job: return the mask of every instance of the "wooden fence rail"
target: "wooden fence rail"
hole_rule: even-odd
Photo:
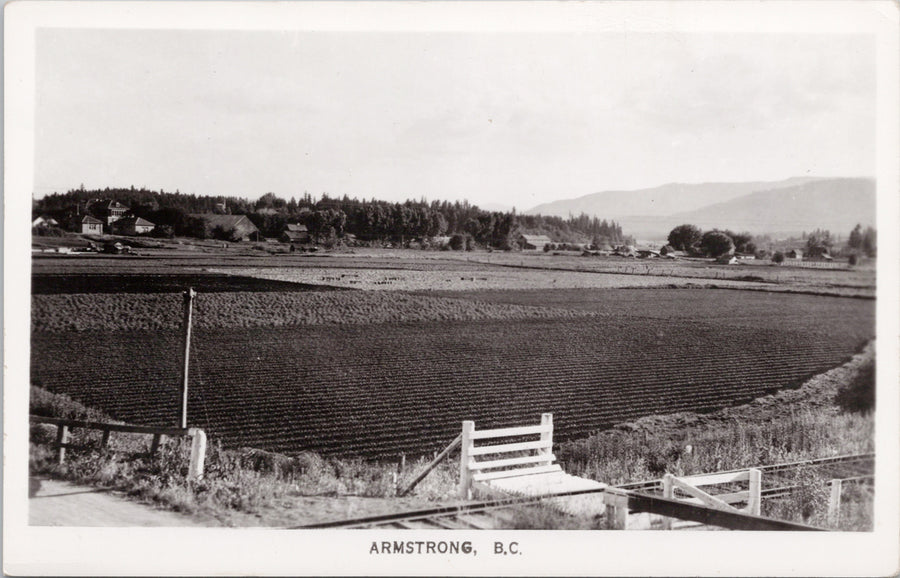
[[[158,450],[162,436],[177,437],[192,437],[191,457],[188,475],[189,479],[201,479],[203,475],[207,441],[205,432],[199,428],[174,428],[118,424],[37,416],[31,415],[30,423],[54,425],[57,427],[56,440],[53,445],[57,448],[59,464],[63,463],[65,459],[66,448],[80,447],[68,443],[71,428],[77,428],[97,430],[102,432],[100,447],[107,447],[111,432],[132,433],[152,435],[150,453],[154,454]]]
[[[442,461],[455,449],[460,446],[462,439],[462,435],[460,434],[438,455],[433,460],[419,475],[403,489],[396,494],[401,497],[406,495]]]
[[[822,528],[759,516],[739,511],[727,511],[677,500],[614,488],[608,488],[604,496],[607,503],[607,524],[612,529],[627,529],[628,513],[647,513],[736,530],[765,531],[828,531]]]
[[[684,477],[677,477],[667,473],[663,479],[663,497],[669,499],[676,499],[675,490],[680,490],[691,497],[683,501],[702,504],[715,509],[733,512],[743,512],[758,516],[761,510],[761,470],[751,468],[747,470],[741,471],[697,475]],[[703,491],[700,487],[713,485],[728,484],[747,481],[749,486],[747,490],[722,494],[713,495]],[[671,529],[671,518],[663,518],[663,529]],[[737,508],[731,505],[742,502],[747,504],[744,508]]]

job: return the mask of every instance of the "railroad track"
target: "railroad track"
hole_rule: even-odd
[[[592,489],[537,497],[509,498],[483,501],[362,518],[348,519],[302,526],[296,528],[369,528],[430,530],[439,529],[510,529],[514,524],[517,513],[523,506],[536,505],[546,498],[577,495],[597,491]],[[874,479],[874,453],[868,453],[807,460],[757,467],[762,473],[763,488],[761,492],[763,499],[776,499],[790,493],[796,486],[796,475],[801,471],[812,471],[819,477],[827,480],[839,479],[845,482],[867,482]],[[618,488],[653,495],[662,493],[661,479],[619,484]]]
[[[839,479],[845,482],[863,482],[872,480],[874,476],[875,453],[866,453],[825,458],[821,458],[756,467],[762,474],[762,489],[761,493],[763,498],[775,498],[784,496],[796,487],[796,475],[802,471],[812,471],[817,477],[829,480]],[[617,486],[622,489],[637,491],[650,494],[662,494],[662,481],[656,479],[625,484]],[[741,470],[731,470],[719,473],[737,472]]]

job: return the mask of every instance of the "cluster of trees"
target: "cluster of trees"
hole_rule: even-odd
[[[856,253],[860,252],[869,257],[875,257],[877,250],[877,239],[876,230],[871,226],[863,230],[860,224],[857,224],[850,234],[847,243],[848,249]]]
[[[753,236],[749,233],[736,233],[729,230],[719,230],[715,229],[705,232],[693,225],[684,224],[674,228],[668,235],[668,244],[677,250],[684,251],[691,254],[713,257],[717,257],[737,252],[749,254],[757,253],[757,247],[753,240]]]
[[[685,224],[674,228],[669,234],[668,243],[674,248],[694,255],[714,257],[735,253],[754,254],[758,257],[769,255],[758,247],[764,242],[769,245],[773,244],[768,237],[755,237],[749,233],[737,233],[727,230],[713,230],[705,232],[693,225]],[[876,252],[876,230],[870,226],[864,230],[858,223],[850,234],[846,244],[839,252],[848,252],[852,258],[863,254],[871,258]],[[805,244],[805,254],[812,257],[819,257],[834,254],[839,243],[829,230],[817,229],[809,233],[804,232],[801,239],[796,242]],[[779,262],[784,260],[784,252],[776,251],[772,259]],[[795,243],[789,240],[783,243],[790,245]]]
[[[558,242],[574,243],[615,244],[632,242],[617,223],[584,215],[566,218],[483,210],[467,202],[425,201],[392,202],[323,196],[318,200],[305,193],[301,198],[282,199],[272,193],[266,193],[255,201],[239,198],[214,197],[131,188],[106,188],[98,191],[81,188],[49,195],[34,202],[34,213],[52,215],[63,223],[95,199],[116,200],[130,207],[133,214],[153,222],[163,236],[177,235],[204,238],[214,235],[195,214],[208,213],[245,214],[265,237],[278,237],[289,223],[304,224],[315,242],[332,242],[351,234],[362,242],[407,244],[414,239],[459,235],[463,246],[474,244],[503,249],[513,248],[519,234],[543,234]]]

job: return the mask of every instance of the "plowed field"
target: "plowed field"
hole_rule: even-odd
[[[740,403],[778,389],[799,385],[806,378],[840,364],[874,335],[874,301],[800,295],[779,295],[723,290],[597,290],[570,295],[571,307],[603,314],[584,317],[519,318],[264,327],[196,328],[194,340],[189,421],[232,446],[244,445],[285,452],[312,450],[328,454],[382,457],[429,452],[445,445],[458,434],[461,420],[474,419],[479,428],[536,421],[541,412],[554,412],[557,440],[572,439],[642,415],[683,410],[708,410]],[[178,417],[180,336],[176,329],[151,331],[34,332],[32,338],[32,381],[137,424],[174,424]],[[539,293],[504,296],[500,291],[492,297],[467,295],[467,299],[533,306],[540,305]],[[565,307],[565,299],[553,299],[552,308]]]

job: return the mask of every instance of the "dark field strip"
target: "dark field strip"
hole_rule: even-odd
[[[88,273],[107,274],[123,273],[140,275],[149,272],[164,274],[195,273],[204,268],[291,267],[335,268],[440,271],[502,270],[504,266],[444,257],[441,253],[424,252],[410,256],[409,252],[401,256],[364,256],[324,254],[286,254],[270,255],[261,250],[252,254],[230,254],[208,249],[197,249],[215,251],[206,255],[201,252],[183,254],[160,252],[156,254],[137,256],[95,254],[87,256],[69,255],[38,256],[32,258],[32,271],[37,274],[67,274],[75,275]]]
[[[132,293],[148,294],[182,292],[190,287],[201,293],[246,292],[290,292],[336,290],[322,286],[228,275],[219,273],[193,273],[185,272],[177,273],[168,272],[157,274],[144,274],[128,273],[122,274],[100,273],[32,274],[32,295],[80,294],[109,294]]]
[[[817,301],[807,296],[803,315],[766,317],[767,324],[730,323],[721,317],[715,322],[627,315],[617,319],[602,317],[333,326],[302,326],[195,331],[189,420],[230,446],[252,446],[287,453],[308,450],[342,456],[388,457],[439,450],[458,434],[461,420],[473,418],[480,429],[536,422],[541,412],[554,412],[557,441],[571,440],[643,415],[688,410],[705,411],[742,403],[782,388],[791,387],[844,361],[875,334],[871,302],[860,300]],[[135,424],[174,424],[178,416],[180,336],[175,330],[78,334],[36,332],[32,338],[32,381]],[[654,311],[649,303],[641,313]]]
[[[677,322],[696,320],[763,327],[815,326],[823,316],[833,320],[845,319],[855,324],[874,324],[875,299],[854,299],[842,297],[718,289],[675,288],[661,289],[645,289],[636,288],[619,290],[597,289],[532,289],[514,290],[430,291],[422,294],[495,304],[550,307],[626,317],[644,317]]]

